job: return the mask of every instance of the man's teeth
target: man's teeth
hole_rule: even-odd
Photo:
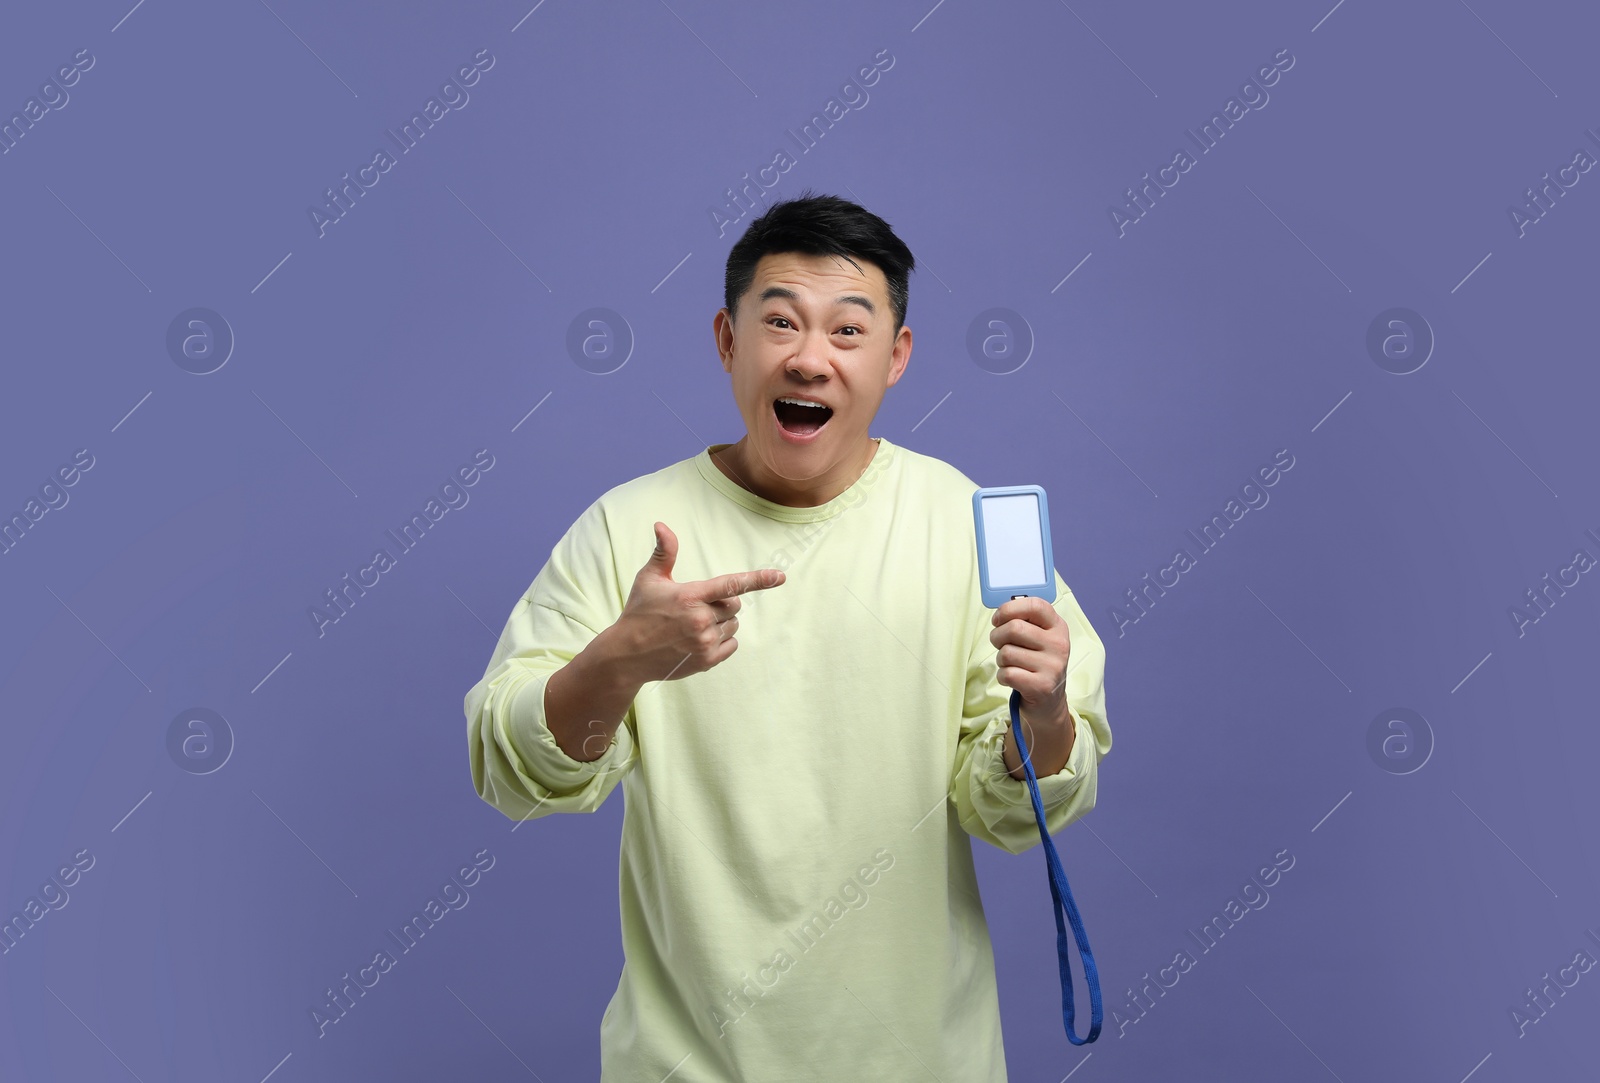
[[[821,409],[828,409],[824,404],[802,400],[787,398],[778,399],[779,402],[806,406]]]

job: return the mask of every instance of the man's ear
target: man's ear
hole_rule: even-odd
[[[714,340],[725,372],[731,373],[733,349],[733,322],[726,307],[718,310],[713,319]]]
[[[897,335],[891,354],[891,362],[886,386],[893,386],[903,374],[908,363],[912,347],[912,332],[908,325],[903,325]]]

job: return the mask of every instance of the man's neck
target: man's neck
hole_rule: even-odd
[[[815,479],[810,484],[798,485],[749,462],[747,437],[711,453],[712,460],[725,476],[756,496],[783,506],[804,508],[820,506],[840,495],[858,480],[870,464],[880,446],[876,438],[865,440],[861,458],[854,469]]]

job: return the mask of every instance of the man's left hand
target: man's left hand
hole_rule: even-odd
[[[1037,777],[1058,773],[1070,755],[1076,728],[1068,708],[1064,688],[1071,647],[1069,626],[1053,606],[1034,595],[1005,601],[993,614],[990,641],[997,649],[997,682],[1018,692],[1021,699],[1019,714],[1026,730],[1030,755]],[[1025,778],[1012,736],[1008,734],[1005,760],[1015,778]]]

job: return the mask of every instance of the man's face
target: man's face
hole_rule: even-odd
[[[724,369],[731,375],[734,398],[746,426],[750,468],[758,474],[829,488],[840,477],[847,485],[868,459],[868,428],[887,390],[901,377],[912,347],[909,326],[895,332],[885,275],[878,266],[857,257],[860,270],[840,257],[794,253],[769,253],[759,260],[751,286],[739,301],[737,320],[729,320],[726,308],[719,311],[713,324]],[[776,405],[785,396],[821,401],[827,408]]]

